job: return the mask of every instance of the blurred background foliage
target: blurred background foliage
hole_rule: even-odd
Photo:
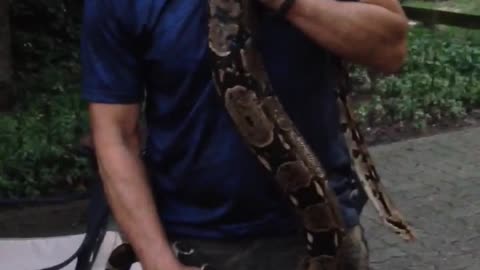
[[[81,20],[81,1],[63,0],[20,0],[10,2],[11,51],[13,62],[13,75],[15,103],[12,109],[0,115],[0,198],[9,198],[47,196],[61,192],[74,192],[85,189],[84,182],[92,175],[86,159],[76,152],[80,137],[87,132],[87,118],[85,107],[80,98],[79,32]]]

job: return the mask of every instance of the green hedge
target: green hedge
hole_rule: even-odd
[[[79,1],[39,0],[12,1],[11,14],[13,31],[13,42],[15,66],[15,79],[18,96],[18,103],[13,113],[0,115],[0,198],[32,197],[82,189],[84,181],[92,175],[86,159],[76,155],[74,151],[79,141],[79,137],[87,132],[87,119],[85,107],[79,97],[79,85],[80,71],[78,54],[80,17]]]
[[[373,90],[371,101],[360,106],[358,112],[363,122],[369,126],[373,126],[382,124],[387,125],[400,122],[413,123],[415,127],[422,128],[439,121],[450,119],[454,120],[465,116],[470,110],[480,107],[480,44],[476,44],[468,39],[458,39],[447,32],[434,32],[420,28],[415,28],[410,32],[409,41],[409,56],[406,66],[399,76],[390,76],[377,81]]]
[[[47,68],[38,74],[26,77],[26,82],[20,84],[21,90],[25,92],[24,99],[15,113],[0,116],[0,198],[31,197],[42,195],[47,195],[83,189],[84,183],[92,175],[86,159],[75,154],[79,141],[79,137],[87,132],[87,117],[85,107],[79,96],[79,89],[77,83],[68,80],[70,73],[63,71],[61,67],[47,67]],[[29,89],[36,89],[30,93]]]

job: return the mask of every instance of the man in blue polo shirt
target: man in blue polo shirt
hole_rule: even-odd
[[[82,36],[83,97],[88,100],[92,132],[101,174],[108,200],[117,222],[136,252],[144,270],[170,270],[189,269],[176,260],[168,244],[171,239],[189,239],[226,269],[293,269],[304,250],[296,232],[298,224],[271,177],[260,165],[246,147],[225,110],[219,102],[212,84],[207,48],[207,0],[85,0],[84,21]],[[350,196],[357,187],[353,184],[349,158],[342,135],[339,130],[334,90],[335,76],[333,53],[348,60],[388,73],[396,71],[405,59],[406,19],[397,0],[365,0],[359,3],[324,0],[296,0],[283,18],[271,17],[267,11],[277,10],[284,0],[259,0],[265,12],[261,16],[259,45],[274,88],[290,115],[331,175],[331,185],[340,199],[344,218],[357,251],[366,259],[365,247],[358,233],[360,212],[365,202],[365,196]],[[143,101],[145,101],[146,139],[145,152],[142,159],[138,124]]]

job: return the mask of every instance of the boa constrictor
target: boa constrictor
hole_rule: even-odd
[[[302,268],[310,270],[341,270],[341,260],[340,251],[345,232],[335,194],[328,188],[326,174],[319,161],[296,128],[273,91],[259,53],[255,47],[255,17],[254,0],[209,0],[209,48],[213,65],[213,80],[219,96],[245,142],[265,168],[271,172],[302,221],[309,257]],[[388,196],[381,182],[349,105],[350,86],[346,69],[340,62],[337,95],[341,127],[351,156],[352,166],[358,177],[362,188],[374,205],[385,224],[406,240],[414,240],[413,233]],[[124,270],[137,260],[129,244],[124,244],[116,249],[110,257],[108,269]],[[174,243],[174,249],[182,260],[190,261],[189,265],[212,269],[207,263],[194,258],[195,251],[179,247],[179,243]]]

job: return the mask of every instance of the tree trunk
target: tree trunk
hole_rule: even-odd
[[[0,111],[6,111],[12,108],[13,104],[14,94],[12,78],[13,71],[12,68],[11,43],[11,39],[9,11],[9,4],[10,0],[0,0]]]

